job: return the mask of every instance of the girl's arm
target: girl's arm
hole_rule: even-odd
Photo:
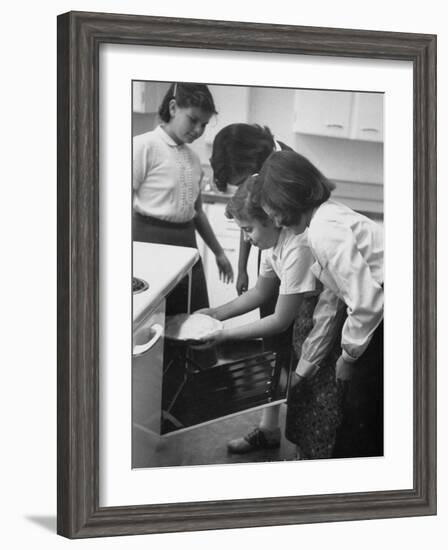
[[[221,321],[242,315],[257,308],[274,295],[277,285],[277,279],[264,277],[260,276],[257,281],[256,286],[233,300],[216,308],[202,309],[195,313],[200,313],[207,314]]]
[[[333,278],[343,301],[327,287],[321,293],[313,315],[313,327],[302,347],[302,353],[296,371],[299,375],[310,376],[316,372],[330,349],[336,337],[341,338],[342,354],[342,363],[353,363],[362,355],[383,315],[383,290],[380,284],[374,280],[369,268],[359,251],[351,231],[340,224],[333,224],[319,241],[311,241],[316,256],[320,264],[324,265]],[[344,322],[344,310],[347,314]],[[339,374],[337,369],[337,378],[340,378]]]
[[[299,310],[303,294],[289,294],[287,295],[279,295],[274,313],[255,322],[233,328],[228,328],[222,329],[208,336],[205,340],[217,342],[232,339],[238,340],[264,337],[279,333],[287,329],[296,317]],[[240,296],[233,301],[218,308],[208,311],[217,319],[222,320],[242,314],[252,309],[255,304],[259,305],[263,302],[275,292],[277,288],[277,279],[260,276],[257,281],[257,284],[255,288]],[[249,310],[245,306],[252,304]],[[208,312],[204,309],[204,313]]]
[[[141,137],[134,137],[133,142],[133,192],[137,191],[145,179],[146,175],[151,168],[152,161],[151,148],[143,141]]]
[[[321,248],[327,263],[327,269],[331,274],[347,307],[347,318],[343,326],[341,343],[343,359],[349,362],[354,362],[361,356],[367,347],[376,328],[380,323],[383,317],[384,297],[382,285],[373,276],[369,266],[360,252],[352,231],[340,224],[334,224],[330,235]]]
[[[202,200],[200,194],[195,204],[196,215],[194,219],[195,227],[207,246],[211,249],[215,256],[219,271],[220,277],[225,283],[233,282],[233,268],[216,237],[207,217],[202,207]]]
[[[240,238],[240,242],[238,264],[238,274],[237,279],[236,288],[238,295],[243,294],[241,293],[246,292],[249,287],[249,280],[247,272],[247,263],[251,248],[250,242],[245,240],[243,232],[241,230]]]
[[[303,296],[302,294],[291,294],[289,295],[279,295],[274,313],[257,321],[242,326],[224,329],[217,336],[217,341],[228,340],[238,340],[258,338],[270,336],[282,332],[288,328],[297,316]]]
[[[345,313],[346,306],[330,289],[324,288],[320,294],[313,313],[313,327],[309,333],[302,346],[301,356],[296,369],[296,374],[306,377],[315,375],[320,365],[330,352],[336,339],[340,337],[340,333]]]

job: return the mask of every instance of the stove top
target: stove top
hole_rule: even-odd
[[[149,284],[144,280],[133,276],[132,281],[132,285],[133,293],[135,294],[140,293],[145,291],[149,288]]]

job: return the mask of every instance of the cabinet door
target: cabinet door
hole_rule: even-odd
[[[298,90],[295,94],[294,123],[294,131],[298,133],[344,138],[350,138],[350,130],[353,96],[353,92],[337,91]]]
[[[132,91],[133,95],[133,102],[132,106],[133,112],[138,113],[142,113],[146,112],[145,95],[145,83],[138,81],[133,83]]]
[[[217,238],[233,267],[235,279],[233,283],[227,284],[223,283],[219,278],[219,274],[214,255],[199,238],[198,246],[203,260],[210,303],[211,307],[215,307],[223,304],[236,298],[237,294],[235,286],[238,269],[239,246],[240,238],[240,231],[235,222],[226,218],[224,214],[225,208],[225,204],[221,203],[204,204],[204,209]],[[249,277],[249,286],[254,286],[257,279],[257,266],[258,250],[253,246],[248,261],[247,269]],[[226,321],[226,326],[237,326],[259,319],[259,314],[257,309],[239,317]]]
[[[235,299],[237,295],[235,286],[238,266],[239,244],[239,234],[238,238],[228,239],[219,238],[220,243],[233,267],[235,279],[233,283],[226,284],[219,279],[219,274],[213,254],[209,253],[207,257],[209,261],[206,264],[206,276],[210,302],[211,307],[216,307]],[[247,267],[249,278],[249,286],[251,287],[255,285],[257,278],[257,261],[258,249],[252,247],[249,258]],[[258,309],[224,322],[226,327],[240,326],[259,319],[259,314]]]
[[[353,109],[353,121],[351,137],[358,140],[378,142],[383,141],[383,106],[384,94],[380,93],[362,93],[360,92],[355,94]]]

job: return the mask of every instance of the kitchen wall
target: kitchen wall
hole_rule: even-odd
[[[342,180],[368,182],[382,184],[383,180],[382,168],[383,156],[383,147],[381,143],[367,142],[345,139],[300,134],[293,132],[294,106],[294,89],[252,88],[250,92],[249,111],[249,122],[267,125],[278,139],[286,143],[318,165],[323,173],[336,180]]]
[[[205,173],[206,183],[211,180],[210,158],[213,138],[220,129],[233,122],[255,123],[269,127],[276,138],[286,143],[315,163],[324,174],[336,183],[335,198],[346,203],[353,208],[367,213],[378,219],[383,217],[383,143],[305,134],[294,131],[294,121],[295,111],[294,98],[295,90],[291,89],[210,85],[210,89],[216,104],[218,115],[212,118],[204,135],[191,145],[200,157]],[[156,109],[154,101],[147,100],[146,105],[151,105],[152,112],[140,112],[133,115],[133,135],[152,129],[157,123]],[[153,97],[160,97],[160,92],[168,86],[163,83],[147,83],[147,93]]]
[[[336,188],[333,194],[335,198],[347,203],[351,207],[371,213],[376,216],[381,216],[383,211],[383,144],[379,143],[295,133],[293,129],[294,111],[294,96],[295,90],[289,89],[265,88],[250,88],[248,122],[269,126],[276,138],[288,144],[295,150],[308,158],[328,177],[336,183]]]

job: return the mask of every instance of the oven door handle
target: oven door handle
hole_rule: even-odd
[[[151,328],[154,332],[153,336],[151,337],[149,341],[144,344],[138,345],[133,346],[133,357],[137,357],[142,355],[149,351],[158,341],[163,334],[163,326],[159,324],[154,324]]]

